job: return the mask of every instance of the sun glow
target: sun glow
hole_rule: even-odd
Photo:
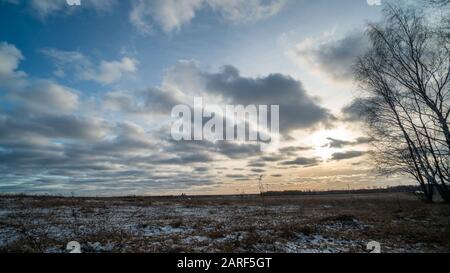
[[[336,128],[338,129],[326,130],[322,130],[318,131],[311,136],[309,141],[313,144],[314,155],[322,159],[323,160],[327,160],[331,159],[333,154],[337,152],[340,149],[329,147],[330,142],[329,138],[332,138],[344,140],[349,140],[349,141],[354,139],[354,134],[344,128]]]

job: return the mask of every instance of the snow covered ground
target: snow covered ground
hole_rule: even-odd
[[[262,199],[257,196],[237,197],[147,198],[143,197],[113,198],[102,199],[96,198],[20,197],[0,197],[0,252],[67,252],[66,246],[69,241],[79,241],[83,252],[271,252],[306,253],[366,252],[367,242],[374,240],[381,243],[381,252],[450,252],[450,213],[447,205],[426,205],[405,194],[394,195],[385,195],[268,197]]]

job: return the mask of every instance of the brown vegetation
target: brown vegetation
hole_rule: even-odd
[[[80,242],[84,252],[365,252],[367,242],[374,240],[381,242],[382,252],[450,252],[450,211],[447,204],[422,204],[414,195],[407,193],[373,193],[369,194],[338,194],[303,196],[267,196],[263,208],[258,196],[225,196],[178,198],[160,197],[84,198],[5,196],[0,198],[0,252],[65,252],[66,243],[73,240]]]

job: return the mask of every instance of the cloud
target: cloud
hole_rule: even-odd
[[[285,4],[285,0],[271,0],[267,1],[259,0],[231,0],[227,1],[213,0],[186,0],[182,1],[170,0],[135,0],[130,15],[130,22],[143,34],[149,34],[154,30],[153,25],[158,25],[164,32],[168,33],[172,31],[181,29],[182,26],[188,24],[196,17],[197,13],[203,10],[208,9],[219,14],[225,20],[234,24],[246,22],[252,22],[264,19],[272,16],[278,13]]]
[[[54,74],[58,77],[64,77],[68,74],[66,71],[80,79],[83,78],[84,73],[93,69],[92,67],[94,66],[90,60],[85,56],[79,52],[75,51],[65,51],[52,48],[46,48],[41,50],[41,53],[50,58],[54,63],[55,68]]]
[[[163,31],[168,32],[180,29],[181,26],[191,21],[195,16],[197,10],[204,4],[202,0],[188,0],[184,1],[168,0],[156,0],[152,1],[144,0],[136,0],[134,6],[130,14],[131,23],[144,34],[152,32],[151,21],[153,21],[161,27]]]
[[[54,140],[100,140],[110,131],[111,127],[104,121],[100,119],[82,117],[74,115],[62,115],[30,113],[26,114],[21,111],[21,116],[3,113],[0,116],[0,129],[1,127],[0,139],[1,143],[8,143],[25,140],[32,143],[50,143]]]
[[[367,101],[363,99],[355,99],[349,104],[344,107],[341,111],[343,116],[343,120],[345,121],[354,122],[359,121],[363,121],[364,112],[365,110]]]
[[[324,108],[320,106],[313,98],[309,96],[301,83],[287,76],[280,74],[272,74],[264,77],[256,78],[248,78],[240,76],[238,70],[233,67],[229,66],[224,68],[221,72],[214,74],[204,74],[207,84],[207,90],[214,92],[222,96],[231,98],[232,102],[236,104],[248,105],[252,104],[269,105],[280,105],[280,130],[285,133],[295,129],[308,128],[320,123],[326,123],[333,119],[330,113]]]
[[[30,5],[33,10],[39,17],[44,18],[51,14],[59,11],[69,6],[65,0],[30,0]]]
[[[283,165],[290,165],[307,166],[309,167],[317,165],[320,161],[316,158],[297,157],[296,159],[288,161],[281,162],[280,164]]]
[[[291,112],[281,111],[281,115],[297,115],[286,123],[287,131],[297,129],[310,129],[317,125],[329,122],[332,118],[326,109],[321,107],[316,99],[309,96],[299,81],[285,75],[277,74],[259,77],[243,77],[235,67],[228,66],[218,71],[203,70],[194,62],[183,61],[168,70],[161,85],[134,91],[121,90],[108,92],[95,98],[89,98],[81,91],[72,89],[53,80],[27,77],[24,72],[21,80],[26,83],[19,88],[7,89],[1,101],[9,106],[0,110],[0,191],[48,192],[48,186],[57,187],[58,193],[99,194],[127,194],[139,189],[142,193],[169,190],[182,190],[222,183],[228,178],[243,181],[267,171],[274,162],[285,162],[307,148],[298,146],[287,147],[282,153],[264,154],[257,143],[228,141],[199,141],[177,142],[170,137],[170,118],[165,119],[156,114],[168,113],[174,104],[189,103],[187,99],[197,94],[204,96],[206,100],[218,103],[249,104],[280,104]],[[101,74],[101,65],[96,65],[86,56],[78,52],[46,49],[46,54],[69,75],[82,70],[93,71],[95,75]],[[19,74],[20,62],[24,57],[19,50],[12,45],[7,45],[0,51],[4,60],[3,75]],[[228,173],[215,171],[217,167],[235,168],[228,163],[242,164],[242,170],[234,170],[239,177],[227,177]],[[311,166],[318,163],[318,159],[296,158],[290,162],[294,166]],[[83,79],[83,73],[76,76]]]
[[[75,90],[66,87],[47,80],[34,80],[30,86],[23,90],[15,92],[10,96],[14,99],[20,100],[28,106],[26,107],[38,109],[38,110],[44,112],[51,111],[61,113],[71,112],[77,109],[79,104],[79,98]]]
[[[20,85],[24,85],[23,78],[27,75],[22,71],[18,70],[20,62],[25,59],[24,57],[19,49],[18,50],[15,46],[5,42],[1,42],[0,45],[0,87],[16,88]]]
[[[335,80],[352,80],[353,76],[352,69],[357,57],[364,53],[368,47],[368,40],[362,31],[352,31],[340,38],[334,38],[337,36],[332,33],[326,33],[319,37],[306,39],[298,44],[294,50],[294,52],[298,62],[306,67],[309,67],[317,73],[324,73]]]
[[[138,125],[131,122],[124,121],[116,125],[113,129],[114,137],[111,138],[96,144],[92,149],[96,151],[101,154],[105,154],[106,153],[111,155],[120,156],[124,154],[142,154],[142,152],[151,149],[155,149],[156,143],[153,138],[150,138],[143,128]]]
[[[2,43],[0,54],[4,64],[2,76],[20,74],[22,77],[11,78],[12,84],[5,87],[4,101],[9,107],[0,110],[0,149],[6,162],[28,162],[33,159],[26,154],[35,155],[42,154],[47,160],[50,155],[60,155],[59,150],[67,140],[83,141],[87,140],[92,141],[102,139],[109,131],[110,127],[101,119],[92,117],[80,116],[75,114],[80,104],[80,99],[77,91],[49,80],[37,78],[30,78],[24,73],[17,72],[20,60],[24,59],[21,53],[15,46]],[[44,160],[45,164],[51,162]],[[18,81],[22,84],[14,84]]]
[[[254,168],[250,170],[251,172],[256,173],[264,173],[267,171],[265,169],[255,168]]]
[[[189,153],[189,154],[180,155],[166,159],[159,159],[152,161],[150,162],[164,165],[183,165],[193,163],[206,163],[211,161],[214,159],[209,154],[205,153],[199,153],[193,154]]]
[[[170,112],[174,105],[183,104],[182,94],[179,94],[175,91],[172,92],[158,87],[151,87],[144,90],[134,92],[126,91],[116,91],[108,92],[104,97],[103,102],[103,106],[108,109],[128,114],[148,115],[163,114],[170,115]]]
[[[330,137],[326,139],[330,141],[329,142],[326,146],[327,146],[331,148],[341,148],[345,146],[349,145],[352,143],[349,141],[347,141],[336,139]]]
[[[283,154],[271,154],[269,155],[265,155],[261,157],[261,160],[269,162],[275,162],[285,159],[286,156]]]
[[[110,84],[115,82],[121,79],[124,74],[134,74],[137,70],[137,61],[133,59],[127,57],[123,57],[120,61],[101,61],[100,65],[97,71],[91,71],[91,73],[86,73],[85,79],[89,80],[90,79],[98,82],[104,84]]]
[[[220,155],[225,156],[230,159],[247,159],[256,156],[261,155],[260,145],[253,143],[240,143],[232,141],[218,141],[214,142],[204,141],[180,141],[180,142],[172,140],[169,134],[167,134],[159,137],[164,140],[166,145],[163,149],[164,152],[168,154],[181,154],[185,153],[192,154],[196,154],[202,151],[206,153]]]
[[[77,91],[72,89],[55,83],[49,80],[29,78],[24,72],[17,70],[21,62],[24,58],[21,52],[13,45],[3,42],[0,45],[0,86],[5,89],[6,98],[12,102],[19,102],[28,108],[32,108],[44,112],[55,111],[53,112],[64,113],[73,111],[77,109],[79,102]]]
[[[97,82],[105,85],[114,83],[122,79],[126,75],[130,75],[136,73],[139,62],[136,60],[128,57],[124,57],[119,60],[109,61],[102,60],[98,65],[95,65],[89,58],[77,51],[66,51],[50,48],[42,49],[42,53],[51,58],[55,62],[56,70],[55,75],[62,77],[66,75],[66,70],[73,71],[77,78],[81,80],[88,80]]]
[[[349,151],[345,152],[340,152],[332,154],[332,160],[340,161],[341,160],[350,159],[363,156],[366,152],[360,151]]]
[[[235,23],[251,22],[265,19],[275,15],[280,12],[286,3],[286,0],[272,0],[268,1],[256,0],[231,0],[227,1],[217,0],[208,0],[207,3],[211,8],[221,14],[224,19],[230,22]]]
[[[5,42],[1,42],[0,45],[0,76],[4,77],[13,75],[16,71],[18,68],[20,61],[24,59],[24,58],[21,52],[13,45],[9,44]]]
[[[304,129],[311,128],[319,124],[328,125],[335,119],[328,110],[320,106],[316,99],[310,96],[304,88],[301,82],[285,75],[279,74],[271,74],[267,76],[254,78],[241,76],[239,70],[232,66],[224,66],[218,73],[202,71],[195,62],[189,61],[181,61],[173,68],[168,72],[167,81],[169,85],[176,89],[183,90],[185,94],[192,94],[203,95],[207,101],[209,99],[216,102],[221,100],[225,103],[239,104],[244,105],[280,105],[280,132],[287,133],[296,129]]]
[[[226,176],[227,178],[231,178],[238,181],[244,181],[249,180],[248,176],[240,174],[227,174]]]
[[[77,91],[55,83],[49,80],[29,78],[26,73],[18,70],[20,63],[24,58],[21,52],[13,45],[3,42],[0,45],[0,87],[4,87],[4,94],[6,99],[13,103],[17,103],[22,104],[27,110],[32,108],[38,111],[45,112],[53,111],[60,113],[65,113],[73,111],[77,109],[79,102]]]
[[[80,194],[121,194],[130,193],[137,189],[143,192],[168,189],[182,189],[197,185],[207,185],[221,182],[208,176],[208,172],[193,174],[188,168],[190,164],[210,162],[214,156],[207,153],[186,151],[178,154],[166,153],[160,148],[166,145],[138,125],[130,122],[121,122],[117,123],[86,115],[60,114],[33,112],[28,113],[21,110],[19,114],[0,111],[0,170],[3,178],[0,178],[0,190],[4,190],[4,178],[8,177],[9,192],[28,191],[47,192],[41,185],[58,185],[58,193],[69,193],[75,191]],[[25,185],[20,181],[29,181]]]
[[[266,163],[264,161],[254,160],[252,161],[250,161],[247,166],[252,167],[256,167],[261,168],[266,166]]]
[[[229,141],[217,141],[215,147],[216,145],[216,151],[227,156],[228,157],[232,159],[239,159],[248,158],[257,155],[261,154],[261,152],[260,145],[251,143],[237,143]]]
[[[366,144],[371,142],[371,138],[364,137],[360,137],[358,138],[354,141],[349,141],[341,140],[329,137],[330,138],[326,138],[330,141],[329,142],[326,146],[327,146],[330,148],[342,148],[346,146],[353,146],[362,144]]]
[[[139,92],[119,91],[110,92],[105,95],[103,103],[106,108],[131,114],[169,114],[173,106],[180,104],[192,105],[193,96],[201,96],[204,100],[204,105],[212,104],[257,105],[280,105],[280,131],[284,134],[289,134],[292,130],[303,129],[310,129],[320,125],[328,126],[337,119],[326,109],[320,106],[316,98],[311,97],[300,82],[288,76],[280,74],[273,74],[263,77],[254,78],[241,76],[238,70],[231,66],[226,66],[217,73],[201,70],[195,61],[180,61],[173,67],[168,69],[161,87],[151,87]]]
[[[153,24],[163,31],[167,33],[178,30],[183,26],[190,23],[197,15],[200,12],[209,11],[219,15],[222,19],[233,24],[246,23],[253,22],[265,19],[275,15],[285,6],[286,0],[228,0],[226,1],[216,0],[133,0],[131,10],[129,16],[130,23],[142,34],[151,34],[154,30]],[[59,15],[70,15],[82,10],[89,9],[98,12],[110,12],[117,4],[118,0],[85,0],[81,1],[81,5],[69,5],[66,0],[3,0],[4,3],[15,4],[25,3],[35,16],[43,20],[50,16]]]
[[[209,170],[209,168],[207,167],[195,167],[194,170],[194,172],[205,173],[203,172],[208,172]]]
[[[78,10],[85,9],[92,9],[98,12],[107,12],[111,11],[116,4],[118,0],[82,0],[80,5],[69,5],[66,0],[31,0],[27,1],[23,0],[2,0],[4,2],[12,4],[16,4],[25,3],[36,16],[41,19],[45,19],[49,16],[54,15],[65,15],[70,14]]]

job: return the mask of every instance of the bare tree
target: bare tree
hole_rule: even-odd
[[[404,9],[390,5],[384,9],[384,20],[377,24],[370,24],[367,32],[371,42],[371,47],[366,54],[358,59],[355,69],[356,78],[365,94],[364,114],[376,148],[375,157],[376,166],[380,172],[387,175],[401,173],[410,175],[421,185],[426,201],[432,202],[434,190],[437,190],[446,202],[450,202],[450,169],[449,165],[450,151],[450,133],[448,120],[450,113],[450,46],[448,34],[426,24],[419,11],[412,9]]]

